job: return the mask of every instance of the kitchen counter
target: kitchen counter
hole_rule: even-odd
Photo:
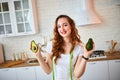
[[[24,62],[24,63],[12,66],[15,67],[20,67],[33,66],[39,66],[39,64],[37,63],[28,63]]]
[[[0,68],[11,68],[20,67],[33,66],[39,66],[39,64],[37,63],[27,63],[27,61],[6,61],[5,63],[1,64],[0,63]],[[88,62],[97,61],[110,60],[120,59],[120,52],[108,53],[107,52],[104,54],[108,57],[104,58],[100,58],[92,59],[88,60]]]
[[[38,66],[40,64],[36,63],[29,63],[26,61],[34,59],[32,58],[31,58],[25,61],[20,60],[16,61],[13,61],[9,60],[2,64],[0,64],[0,68],[11,68],[20,67],[33,66]]]
[[[111,53],[105,52],[106,58],[101,58],[91,59],[87,62],[96,61],[109,60],[111,60],[120,59],[120,51],[118,51]]]

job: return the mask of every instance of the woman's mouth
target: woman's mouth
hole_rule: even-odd
[[[63,35],[67,33],[67,31],[62,31],[61,34],[63,34]]]

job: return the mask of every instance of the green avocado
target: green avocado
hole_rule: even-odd
[[[91,38],[89,38],[87,44],[86,45],[86,49],[89,51],[93,49],[93,39]]]
[[[31,43],[31,49],[35,54],[38,50],[38,47],[34,40],[32,40]]]

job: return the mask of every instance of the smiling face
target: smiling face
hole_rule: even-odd
[[[52,45],[53,43],[52,47],[52,51],[53,55],[52,53],[52,59],[55,55],[56,59],[55,57],[55,64],[57,60],[57,59],[61,57],[61,54],[65,52],[64,50],[64,46],[63,48],[65,42],[68,41],[72,44],[71,52],[73,50],[75,45],[76,45],[76,42],[81,42],[80,37],[78,33],[78,31],[75,25],[75,23],[73,19],[66,15],[60,15],[56,18],[53,31],[54,35],[52,41]]]
[[[64,38],[66,37],[70,37],[71,31],[71,27],[67,19],[65,18],[59,18],[57,22],[57,29],[59,34]]]

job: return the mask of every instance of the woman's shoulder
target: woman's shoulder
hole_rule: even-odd
[[[49,41],[46,46],[46,51],[49,53],[51,53],[52,49],[52,41]]]
[[[74,52],[77,54],[82,54],[83,52],[83,48],[81,44],[83,43],[78,43],[75,45]]]
[[[75,47],[82,48],[82,44],[84,43],[81,42],[76,42],[76,43]]]
[[[49,41],[47,44],[47,46],[52,45],[52,41]]]
[[[82,49],[82,46],[78,44],[76,46],[75,44],[75,49],[80,50]]]

